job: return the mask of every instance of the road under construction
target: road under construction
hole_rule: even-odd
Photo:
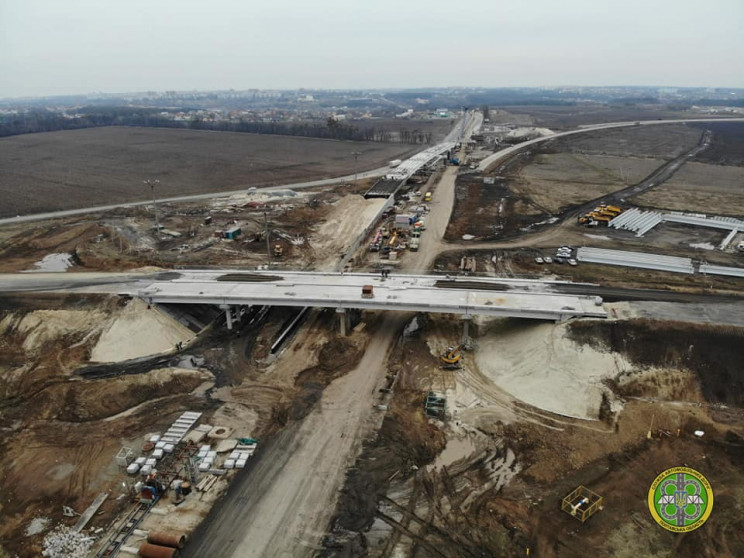
[[[227,327],[231,328],[236,309],[242,306],[281,306],[334,308],[341,314],[342,330],[346,330],[344,312],[351,309],[383,311],[387,310],[414,312],[449,313],[469,318],[476,315],[524,318],[559,321],[575,317],[606,317],[601,298],[591,295],[560,293],[561,282],[533,280],[512,280],[484,278],[459,285],[457,278],[434,275],[387,275],[364,273],[281,272],[230,272],[210,270],[190,270],[167,274],[143,275],[137,279],[131,275],[107,274],[81,277],[77,287],[75,277],[68,274],[38,274],[35,280],[36,290],[109,294],[138,297],[152,304],[198,304],[219,305],[226,313]],[[5,275],[0,278],[0,293],[29,289],[28,276]]]

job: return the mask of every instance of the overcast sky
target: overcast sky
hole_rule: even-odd
[[[101,92],[267,88],[377,88],[438,86],[645,85],[744,87],[744,0],[470,0],[465,2],[426,0],[0,0],[0,97]]]

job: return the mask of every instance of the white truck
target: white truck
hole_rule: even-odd
[[[402,162],[402,160],[398,159],[394,159],[396,160],[391,160],[389,163],[389,167],[391,168],[395,168],[399,166]]]

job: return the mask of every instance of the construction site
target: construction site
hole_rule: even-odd
[[[740,159],[742,118],[729,122],[644,120],[551,129],[541,124],[545,107],[530,116],[501,109],[460,111],[443,141],[414,150],[374,149],[352,174],[301,185],[263,184],[225,193],[230,180],[210,193],[190,189],[193,199],[144,199],[132,204],[53,217],[7,217],[0,225],[0,558],[225,557],[518,557],[743,556],[744,546],[744,369],[740,366],[744,333],[744,162]],[[705,475],[715,493],[715,509],[701,528],[680,535],[658,527],[648,510],[648,487],[663,470],[687,466]],[[319,179],[317,168],[306,176],[293,165],[290,180]]]

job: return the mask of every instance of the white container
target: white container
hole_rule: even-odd
[[[153,443],[157,443],[160,439],[160,436],[158,435],[154,435],[149,438],[149,442]]]
[[[137,463],[133,463],[129,465],[128,464],[127,470],[126,468],[128,474],[133,475],[137,473],[139,471],[140,467]]]
[[[203,472],[207,471],[211,468],[211,464],[207,463],[200,463],[198,467],[199,469],[199,471]]]
[[[224,462],[224,468],[227,469],[233,469],[235,466],[235,460],[231,459],[226,459]]]
[[[166,442],[162,441],[158,441],[155,445],[156,450],[157,449],[161,449],[165,446]]]
[[[202,445],[200,448],[200,452],[208,452],[211,450],[211,446],[209,445]]]
[[[143,456],[136,458],[134,462],[135,463],[140,466],[144,465],[146,462],[147,458]]]
[[[229,459],[233,460],[237,460],[239,458],[240,454],[240,452],[236,451],[230,452]]]
[[[155,449],[152,454],[154,459],[160,459],[162,458],[164,454],[164,450],[162,449]]]
[[[166,453],[173,453],[174,449],[174,444],[166,444],[163,449],[165,452]]]
[[[246,460],[244,459],[240,459],[235,463],[235,467],[239,469],[243,469],[244,468],[246,464]]]
[[[157,459],[155,458],[148,458],[146,461],[146,466],[150,466],[151,468],[155,466],[157,462]]]
[[[214,459],[215,457],[216,459],[217,453],[216,451],[209,451],[207,455],[209,455],[207,456]]]
[[[152,466],[147,464],[145,464],[141,469],[140,471],[142,475],[147,475],[151,472],[152,468]]]

